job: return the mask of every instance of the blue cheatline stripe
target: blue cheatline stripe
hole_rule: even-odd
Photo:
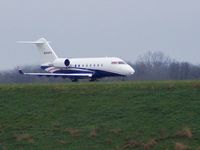
[[[108,77],[117,76],[115,77],[119,76],[123,76],[125,75],[121,75],[119,74],[106,71],[93,69],[78,68],[76,67],[77,68],[73,67],[68,68],[70,69],[64,68],[56,71],[53,73],[61,73],[65,74],[70,73],[93,73],[93,78],[97,78]],[[45,69],[44,70],[50,67],[48,66],[41,66],[41,69]]]

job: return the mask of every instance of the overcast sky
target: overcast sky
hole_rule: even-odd
[[[34,45],[21,45],[16,43],[16,41],[23,40],[35,40],[43,36],[50,41],[52,41],[51,45],[57,54],[62,57],[87,57],[118,56],[125,60],[133,62],[141,55],[148,51],[162,51],[167,55],[180,61],[188,61],[200,65],[200,0],[30,0],[0,0],[0,62],[0,70],[11,69],[19,65],[39,64],[40,60],[39,53]]]

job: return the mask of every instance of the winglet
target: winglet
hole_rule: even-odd
[[[23,76],[24,72],[20,69],[18,70],[19,74],[22,74]]]

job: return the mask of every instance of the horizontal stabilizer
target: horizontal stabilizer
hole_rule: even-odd
[[[17,43],[26,44],[43,44],[45,42],[39,41],[17,41]]]
[[[51,41],[48,41],[39,40],[35,41],[17,41],[17,43],[24,44],[43,44],[47,42],[47,43],[51,43]]]

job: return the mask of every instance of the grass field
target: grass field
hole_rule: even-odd
[[[36,149],[49,149],[86,150],[152,150],[183,150],[187,149],[196,150],[200,150],[200,81],[158,81],[156,82],[125,82],[103,83],[77,83],[55,84],[1,85],[0,88],[0,149],[10,150],[19,149],[25,149],[29,150]]]

